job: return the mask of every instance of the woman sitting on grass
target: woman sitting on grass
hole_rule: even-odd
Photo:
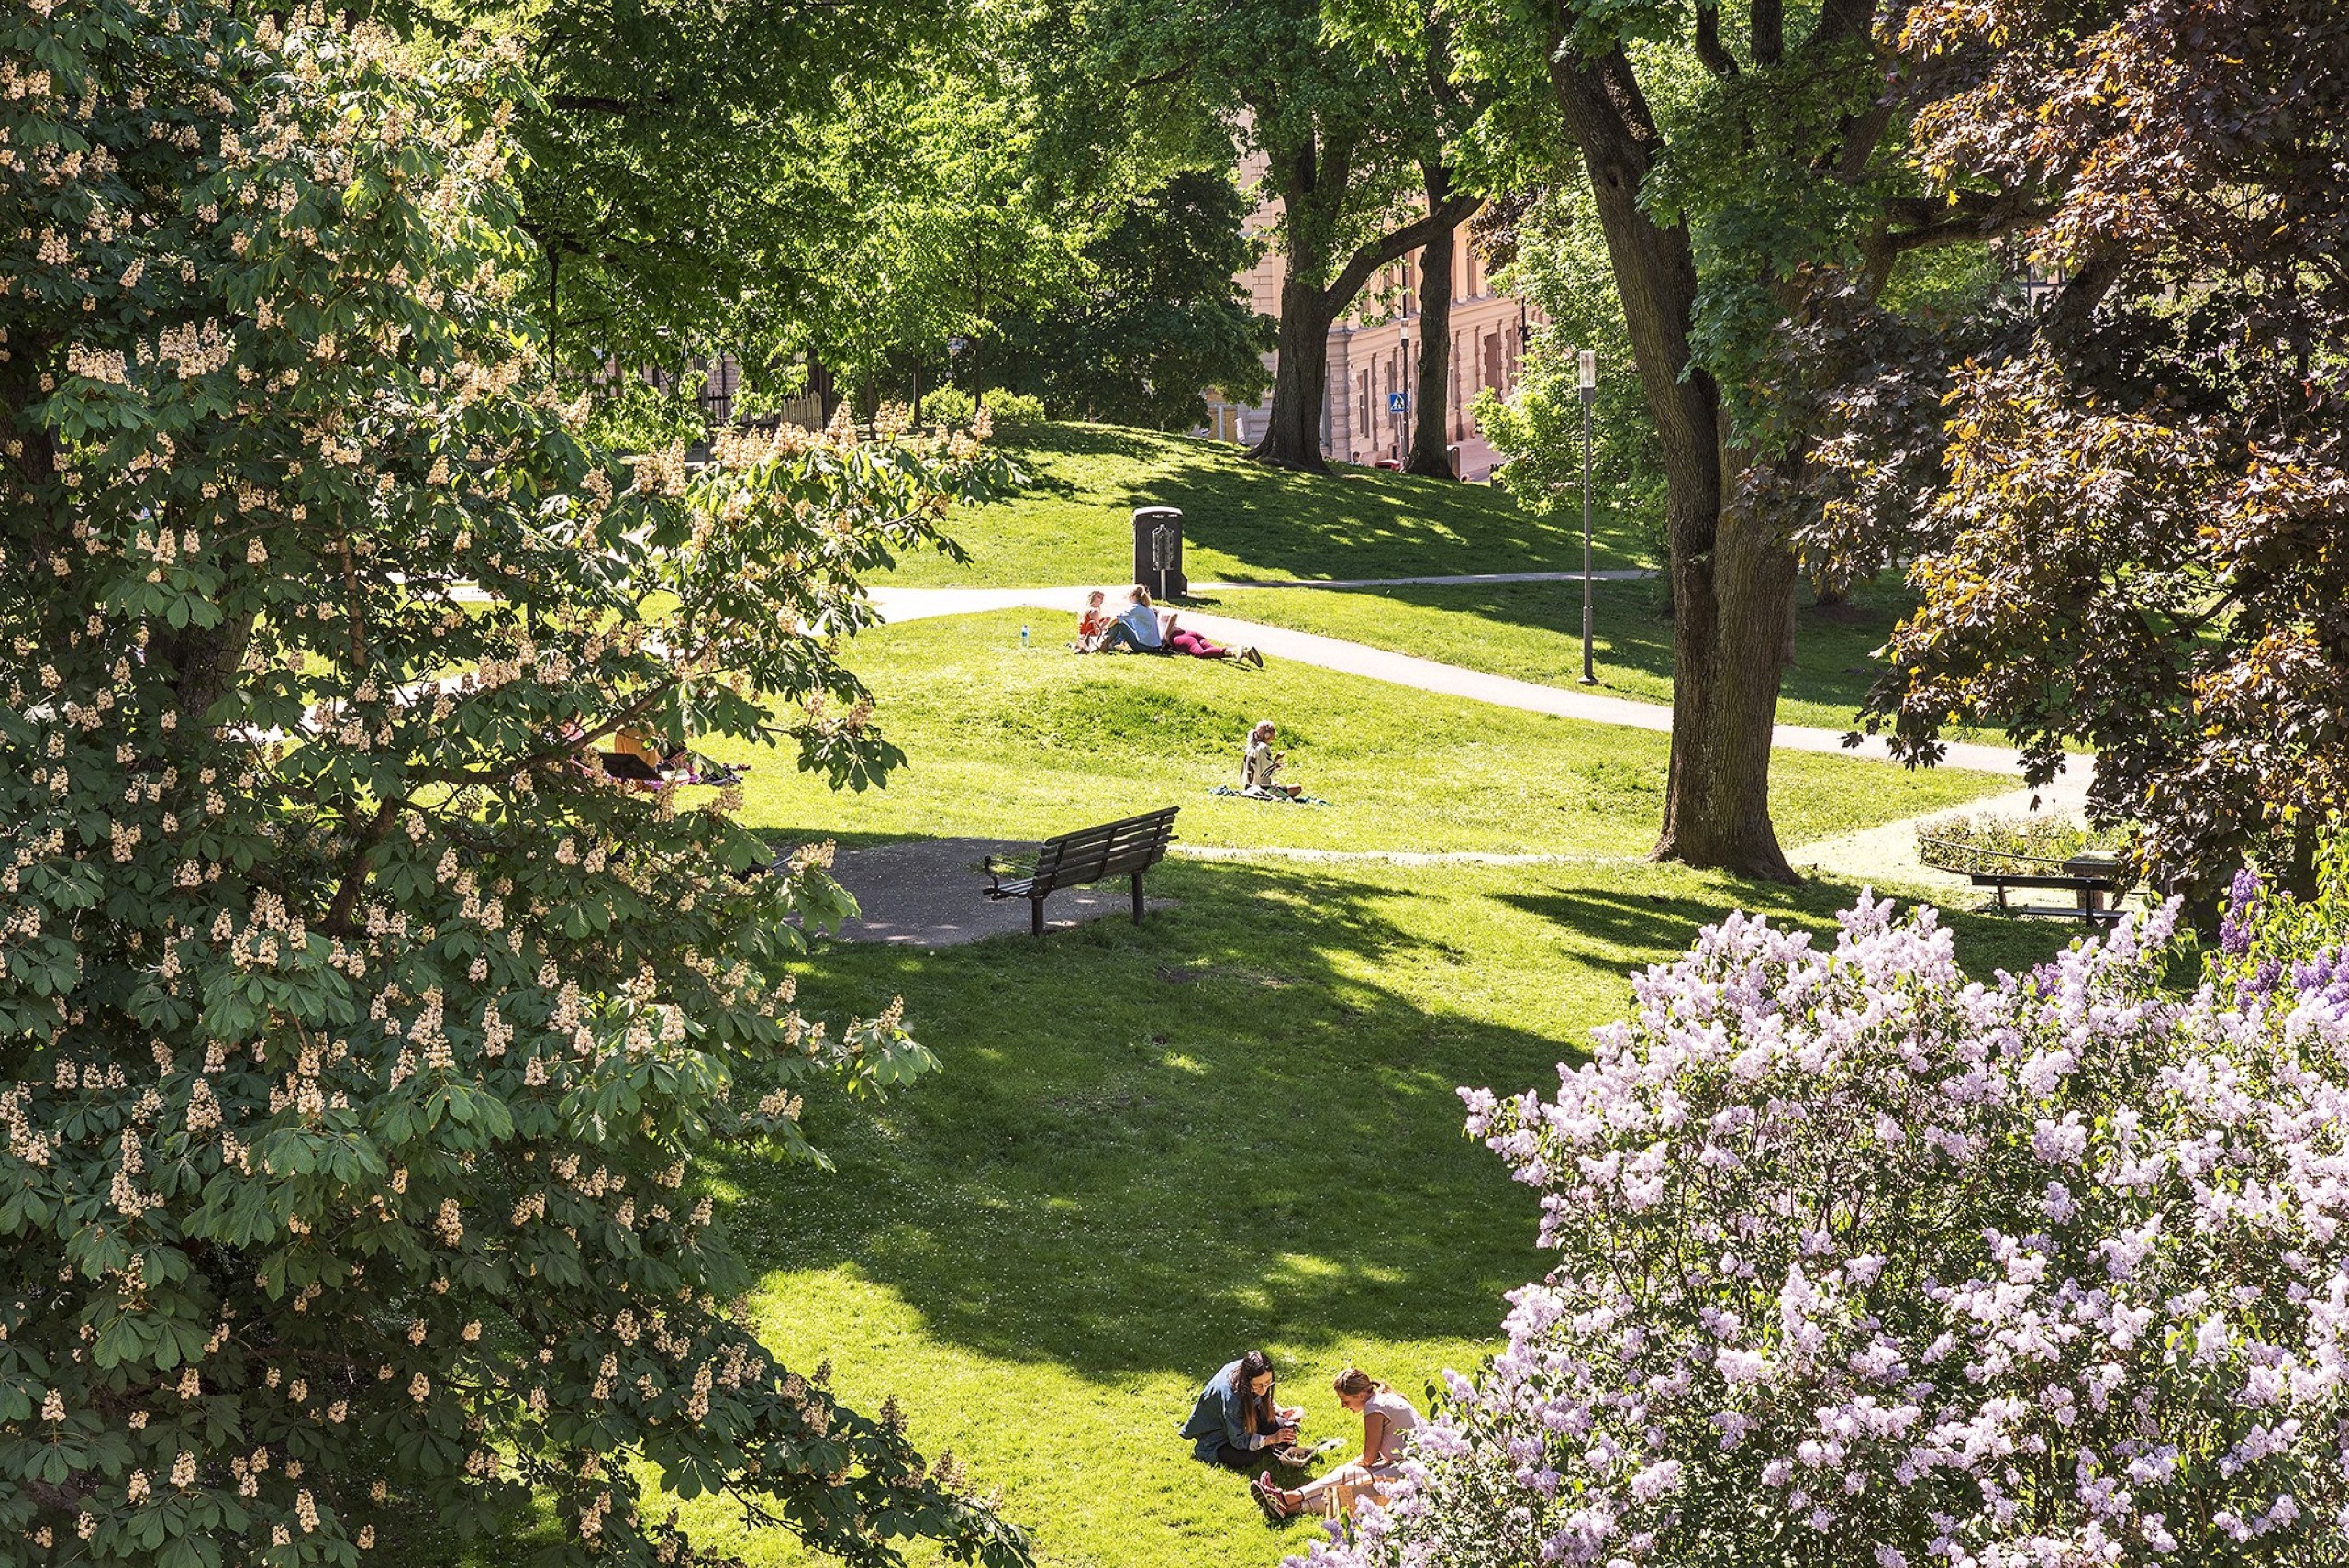
[[[1309,1510],[1330,1516],[1351,1513],[1362,1496],[1378,1496],[1400,1469],[1402,1442],[1406,1435],[1419,1424],[1419,1415],[1408,1400],[1359,1369],[1349,1367],[1333,1381],[1333,1387],[1345,1409],[1363,1417],[1364,1431],[1362,1457],[1294,1490],[1275,1486],[1269,1469],[1261,1474],[1251,1488],[1267,1516],[1278,1521]]]
[[[1123,648],[1138,652],[1161,653],[1168,651],[1158,613],[1152,606],[1147,589],[1138,584],[1127,591],[1127,606],[1105,628],[1100,645],[1102,651]]]
[[[1081,616],[1073,650],[1080,653],[1089,653],[1100,651],[1105,637],[1114,622],[1105,608],[1105,592],[1097,588],[1089,593],[1085,607]]]
[[[1243,1472],[1258,1462],[1257,1454],[1267,1447],[1279,1451],[1295,1442],[1302,1408],[1279,1407],[1273,1398],[1276,1379],[1268,1356],[1261,1350],[1252,1350],[1219,1370],[1198,1395],[1193,1412],[1181,1429],[1181,1435],[1194,1440],[1197,1459]],[[1283,1463],[1291,1462],[1276,1452]]]

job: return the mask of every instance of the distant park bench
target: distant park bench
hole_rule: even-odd
[[[1920,838],[1918,845],[1929,865],[1937,852],[1967,867],[1966,873],[1972,885],[1995,889],[1997,908],[2001,912],[2075,916],[2090,925],[2116,923],[2125,912],[2117,906],[2132,884],[2114,859],[2099,855],[2076,855],[2062,862],[1949,840]],[[2075,894],[2075,904],[2056,908],[2009,905],[2009,889],[2062,889]]]
[[[1121,874],[1131,877],[1133,920],[1140,926],[1144,913],[1142,873],[1163,859],[1174,837],[1173,827],[1179,806],[1169,806],[1157,811],[1050,838],[1041,843],[1030,865],[1013,864],[990,858],[985,864],[993,884],[984,894],[990,900],[1023,898],[1030,902],[1032,932],[1040,937],[1044,931],[1044,900],[1055,888],[1087,884]]]

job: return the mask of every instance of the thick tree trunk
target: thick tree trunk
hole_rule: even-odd
[[[1769,817],[1768,779],[1772,736],[1782,671],[1781,652],[1791,631],[1796,560],[1771,528],[1759,525],[1732,502],[1715,517],[1711,552],[1674,550],[1671,567],[1675,608],[1674,723],[1664,817],[1655,856],[1779,880],[1794,880]]]
[[[1686,228],[1659,226],[1638,204],[1639,190],[1661,141],[1628,60],[1621,52],[1586,61],[1568,47],[1551,58],[1552,83],[1566,127],[1584,154],[1649,410],[1657,427],[1667,478],[1666,514],[1675,611],[1674,721],[1664,816],[1655,857],[1777,880],[1795,880],[1772,826],[1767,804],[1771,734],[1796,568],[1791,550],[1765,521],[1727,503],[1738,457],[1725,441],[1717,388],[1709,374],[1691,368],[1688,340],[1698,288],[1696,264]]]
[[[1329,293],[1298,276],[1294,257],[1283,283],[1275,384],[1266,429],[1248,456],[1269,465],[1319,473],[1328,472],[1322,445],[1321,413],[1326,393],[1328,333],[1339,310],[1329,303]]]
[[[1419,270],[1421,312],[1418,329],[1421,342],[1415,391],[1413,438],[1405,468],[1408,473],[1432,477],[1455,478],[1449,450],[1449,395],[1452,346],[1450,322],[1457,224],[1471,217],[1481,201],[1467,201],[1466,211],[1432,232],[1422,250]],[[1428,172],[1427,194],[1431,214],[1455,212],[1461,204],[1449,196],[1449,171],[1434,170]]]

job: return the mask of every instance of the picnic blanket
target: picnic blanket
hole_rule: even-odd
[[[1278,793],[1252,794],[1237,786],[1217,785],[1210,792],[1217,795],[1243,798],[1272,804],[1289,804],[1305,806],[1334,806],[1333,802],[1322,798],[1301,795],[1290,796]]]

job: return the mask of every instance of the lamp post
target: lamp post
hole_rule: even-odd
[[[1596,352],[1586,348],[1579,352],[1579,393],[1583,414],[1583,596],[1582,636],[1584,670],[1580,682],[1585,685],[1598,684],[1593,661],[1593,639],[1592,621],[1590,448],[1596,383]]]

